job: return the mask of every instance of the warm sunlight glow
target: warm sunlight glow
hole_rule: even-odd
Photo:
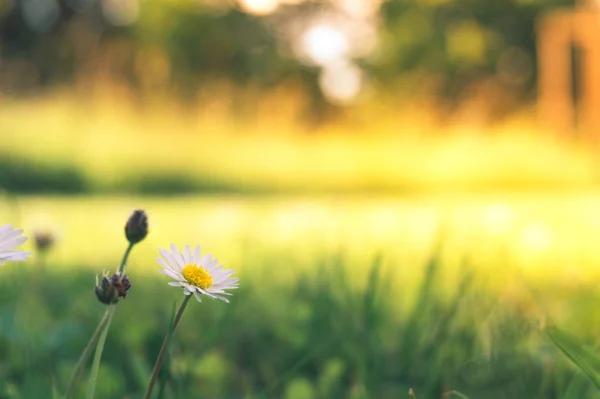
[[[503,204],[493,204],[485,212],[482,220],[484,227],[488,232],[496,235],[500,235],[508,232],[514,220],[514,214],[512,209],[509,205]]]
[[[340,103],[348,103],[355,99],[361,90],[363,77],[362,72],[357,66],[347,62],[341,62],[324,68],[321,74],[319,81],[321,89],[326,97],[333,102]]]
[[[309,28],[303,35],[301,41],[301,47],[303,51],[313,63],[322,66],[327,66],[346,58],[350,51],[350,44],[348,38],[340,30],[333,26],[324,23],[320,23]]]
[[[379,9],[381,1],[379,0],[335,0],[334,2],[337,7],[351,16],[356,18],[367,17],[375,14]]]
[[[278,8],[279,4],[279,0],[238,0],[240,6],[242,10],[248,13],[258,15],[267,15],[273,12]]]
[[[522,243],[526,248],[528,250],[534,252],[542,252],[548,250],[552,245],[552,237],[551,233],[548,228],[540,224],[536,223],[531,223],[524,228],[521,237]]]

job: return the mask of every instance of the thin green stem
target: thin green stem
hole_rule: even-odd
[[[69,399],[73,395],[73,391],[75,387],[75,384],[81,373],[88,358],[91,353],[93,347],[106,326],[109,320],[111,311],[109,306],[106,310],[104,315],[100,321],[97,327],[85,348],[84,349],[75,367],[75,370],[68,385],[64,399]]]
[[[162,399],[164,395],[166,388],[167,381],[169,377],[169,368],[168,370],[171,354],[171,349],[169,346],[166,351],[165,358],[166,367],[161,369],[159,373],[159,379],[158,392],[157,399]],[[170,317],[169,332],[172,328],[177,310],[177,306],[174,302]]]
[[[104,345],[111,321],[116,308],[116,304],[112,304],[106,309],[105,313],[79,359],[70,381],[65,395],[65,399],[69,399],[73,393],[74,388],[77,380],[82,371],[94,345],[98,341],[94,358],[92,372],[90,376],[90,381],[88,387],[88,395],[94,395],[95,385],[101,357]],[[128,257],[132,249],[135,244],[130,243],[125,252],[119,267],[119,272],[123,273],[125,269]]]
[[[107,313],[109,314],[107,323],[99,339],[96,349],[88,386],[88,389],[86,399],[93,399],[101,358],[104,346],[108,333],[110,324],[116,308],[116,304],[110,304]]]
[[[124,254],[119,270],[120,273],[124,273],[126,267],[126,263],[129,255],[132,249],[135,244],[131,243],[130,243]]]
[[[147,389],[145,394],[144,399],[150,399],[155,383],[157,379],[164,360],[165,354],[171,339],[179,323],[181,317],[188,303],[192,296],[192,294],[186,295],[179,308],[176,314],[173,322],[172,327],[165,337],[157,359],[153,369]]]

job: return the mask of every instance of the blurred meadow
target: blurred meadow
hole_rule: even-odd
[[[596,107],[600,107],[600,12],[595,1],[496,0],[492,2],[437,0],[0,0],[0,225],[10,223],[30,238],[21,248],[34,252],[28,261],[0,267],[0,399],[61,398],[81,352],[106,308],[94,295],[95,276],[116,269],[127,245],[122,228],[134,208],[147,211],[151,233],[130,254],[127,272],[133,286],[118,308],[108,336],[95,397],[141,399],[181,290],[169,286],[157,263],[158,248],[198,244],[241,278],[230,304],[208,300],[192,304],[177,331],[155,397],[324,399],[449,398],[600,398],[600,362],[599,358],[600,198]],[[83,378],[74,397],[86,397]],[[44,236],[52,241],[47,249],[39,249]]]

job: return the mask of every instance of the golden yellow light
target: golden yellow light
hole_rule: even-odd
[[[240,6],[242,10],[248,13],[256,15],[267,15],[272,13],[278,8],[279,4],[279,0],[238,0]]]

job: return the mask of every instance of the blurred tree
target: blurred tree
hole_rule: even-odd
[[[436,81],[438,93],[444,98],[456,99],[474,83],[487,78],[495,78],[508,86],[515,86],[523,96],[531,94],[535,84],[535,38],[534,33],[536,17],[543,11],[573,3],[568,0],[496,0],[490,3],[474,0],[390,0],[382,6],[381,12],[384,22],[384,32],[380,57],[373,62],[373,74],[384,82],[389,82],[399,76],[416,71],[425,76],[442,76]]]
[[[298,37],[303,38],[312,20],[330,21],[345,37],[342,48],[357,43],[355,24],[345,30],[348,21],[370,23],[378,34],[376,50],[359,54],[348,49],[344,62],[358,65],[368,78],[383,90],[400,90],[402,96],[427,89],[453,103],[470,90],[476,83],[492,79],[494,83],[527,98],[533,91],[535,80],[534,24],[538,14],[553,7],[570,4],[571,0],[388,0],[378,7],[375,16],[354,14],[343,0],[299,1],[283,4],[262,15],[253,15],[227,2],[157,0],[150,2],[130,0],[0,0],[0,89],[5,93],[18,94],[75,80],[93,80],[99,77],[124,83],[140,93],[159,91],[193,99],[199,89],[216,80],[223,79],[231,81],[235,87],[274,87],[290,81],[302,82],[309,104],[309,113],[319,119],[332,109],[332,95],[326,88],[350,95],[355,93],[344,89],[359,81],[351,75],[338,83],[325,81],[342,73],[322,74],[331,66],[310,64],[298,51]],[[335,35],[325,36],[322,28],[312,45],[320,56],[335,53]]]

